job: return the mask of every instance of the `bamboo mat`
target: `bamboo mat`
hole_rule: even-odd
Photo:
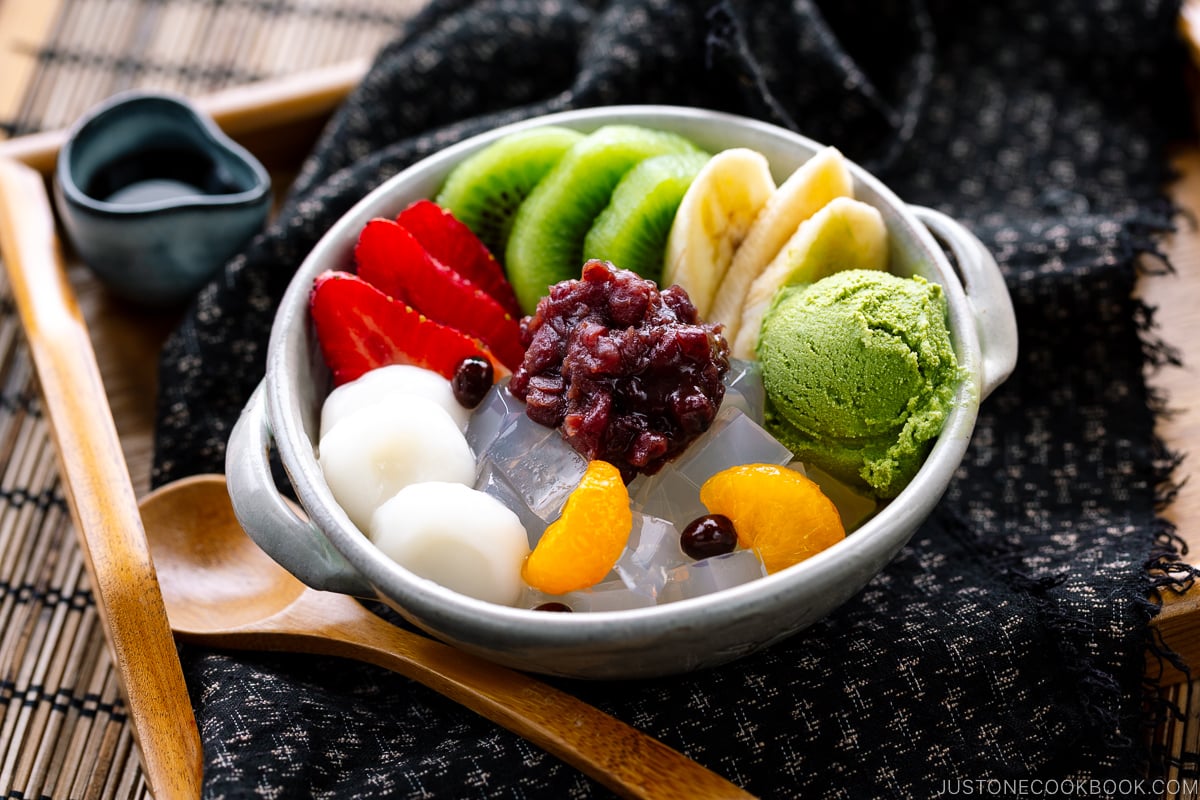
[[[53,441],[41,408],[35,376],[5,273],[0,269],[0,798],[148,798],[134,745],[56,465]],[[23,0],[0,2],[0,138],[66,127],[97,101],[128,88],[153,88],[194,95],[370,56],[391,38],[425,0]],[[109,354],[96,342],[100,361],[144,352],[150,345]],[[162,338],[164,321],[152,319],[144,334],[151,341]],[[149,471],[147,462],[129,464],[135,483]]]

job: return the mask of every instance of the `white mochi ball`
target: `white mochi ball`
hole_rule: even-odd
[[[322,407],[319,439],[323,439],[326,433],[338,422],[362,408],[380,402],[389,402],[398,395],[410,394],[424,397],[438,404],[454,419],[459,428],[464,430],[471,412],[455,399],[450,381],[435,371],[415,366],[398,364],[380,367],[367,372],[357,379],[337,387],[328,395]]]
[[[319,445],[319,462],[333,496],[360,530],[368,532],[372,515],[378,507],[407,485],[429,481],[442,481],[469,484],[474,483],[475,461],[464,434],[457,424],[441,406],[431,400],[415,395],[399,395],[390,402],[368,405],[341,419],[322,438]]]
[[[371,520],[370,537],[383,553],[414,573],[462,594],[493,603],[512,605],[517,601],[523,587],[521,568],[530,551],[526,532],[517,515],[492,496],[457,483],[428,482],[408,485],[379,507]]]

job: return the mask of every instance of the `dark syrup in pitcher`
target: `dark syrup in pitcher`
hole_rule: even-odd
[[[85,188],[85,192],[94,199],[113,204],[137,204],[199,196],[209,196],[236,193],[239,189],[223,176],[215,161],[204,153],[193,149],[173,148],[159,148],[139,151],[116,160],[99,169]]]

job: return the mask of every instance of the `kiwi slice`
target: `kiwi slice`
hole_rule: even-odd
[[[607,260],[622,268],[632,270],[644,278],[660,282],[667,241],[676,212],[686,191],[698,173],[709,160],[708,154],[696,152],[654,156],[641,161],[625,174],[614,190],[609,204],[595,220],[584,241],[583,260],[595,258]]]
[[[533,313],[539,298],[555,283],[578,276],[583,262],[583,243],[596,218],[606,207],[618,182],[633,166],[649,157],[671,153],[701,152],[696,146],[679,135],[632,125],[614,124],[599,128],[571,147],[518,208],[506,250],[505,266],[519,303],[524,313]]]
[[[519,205],[569,148],[585,137],[581,132],[558,126],[543,126],[507,135],[464,160],[451,171],[434,200],[475,233],[495,257],[502,261],[513,219]]]

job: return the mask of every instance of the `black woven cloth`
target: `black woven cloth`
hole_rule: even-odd
[[[262,375],[271,315],[296,266],[327,227],[367,191],[405,166],[465,136],[536,113],[601,104],[666,102],[721,109],[779,123],[839,149],[880,176],[905,200],[941,209],[973,229],[999,258],[1017,309],[1022,351],[1015,375],[984,403],[969,453],[935,513],[885,571],[829,618],[781,644],[724,667],[672,679],[559,684],[763,797],[927,797],[960,794],[986,780],[1062,782],[1024,785],[1027,793],[1070,785],[1092,797],[1133,795],[1162,765],[1142,743],[1156,713],[1143,676],[1151,595],[1163,584],[1148,567],[1171,560],[1171,530],[1157,515],[1173,463],[1152,432],[1157,399],[1143,383],[1144,365],[1170,359],[1170,349],[1154,342],[1149,311],[1131,297],[1140,258],[1162,267],[1156,243],[1178,218],[1164,196],[1169,141],[1190,134],[1176,3],[913,0],[684,3],[678,0],[435,2],[399,33],[323,135],[275,224],[203,291],[163,353],[155,483],[223,467],[224,442],[241,407]],[[373,668],[331,659],[186,650],[183,657],[206,752],[206,797],[593,797],[606,790],[531,745],[415,684]]]

